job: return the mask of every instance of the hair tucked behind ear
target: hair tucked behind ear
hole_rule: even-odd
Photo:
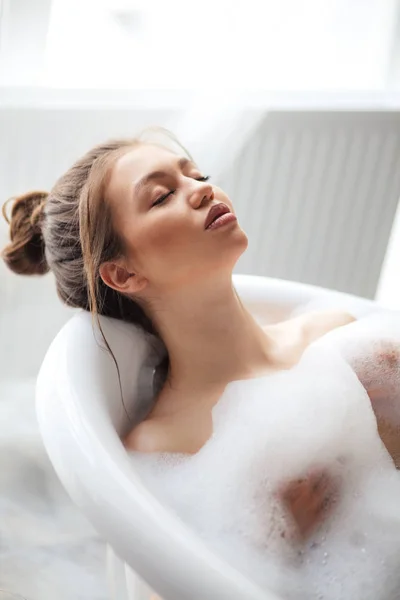
[[[19,274],[44,274],[50,269],[55,275],[58,295],[68,305],[90,311],[100,327],[99,314],[137,324],[146,332],[157,335],[150,319],[138,303],[109,287],[101,279],[99,270],[102,263],[113,260],[122,254],[123,248],[119,235],[114,229],[109,205],[104,198],[109,175],[114,164],[121,155],[141,143],[153,143],[167,148],[175,153],[182,152],[191,159],[190,155],[170,132],[161,128],[148,128],[137,138],[112,141],[96,146],[75,163],[57,182],[49,194],[42,192],[32,192],[15,199],[8,219],[5,203],[2,213],[10,225],[10,243],[1,254],[10,269]],[[168,367],[168,356],[160,367],[165,374]],[[103,335],[108,350],[112,353],[107,341]],[[119,374],[118,365],[113,355],[116,366]]]
[[[118,158],[130,149],[140,144],[155,143],[177,153],[179,149],[190,158],[189,154],[170,132],[162,128],[147,128],[136,138],[110,141],[95,147],[74,164],[57,182],[49,194],[42,192],[33,192],[15,199],[11,211],[11,219],[7,217],[5,204],[3,213],[10,226],[11,243],[4,249],[2,256],[10,269],[21,274],[44,274],[50,269],[54,274],[59,296],[68,305],[90,311],[95,318],[99,314],[134,323],[149,333],[156,334],[152,322],[138,303],[108,287],[100,277],[99,270],[102,263],[113,260],[122,254],[123,248],[119,235],[114,229],[109,205],[105,199],[105,192],[111,169]]]
[[[5,218],[10,225],[10,235],[11,243],[2,251],[2,256],[8,267],[16,273],[26,275],[40,275],[46,273],[49,269],[45,255],[45,246],[41,228],[41,224],[43,217],[43,211],[48,195],[46,192],[38,191],[34,191],[16,198],[12,207],[10,219],[7,214],[7,206],[9,202],[5,203],[2,211]]]

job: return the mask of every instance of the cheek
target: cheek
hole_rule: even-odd
[[[153,271],[161,271],[168,262],[169,267],[187,263],[192,250],[198,247],[199,238],[196,234],[196,228],[193,224],[189,223],[187,217],[180,219],[175,215],[171,218],[168,214],[160,215],[156,222],[141,228],[135,245],[137,249],[137,253],[144,268]],[[202,233],[199,228],[198,233]]]
[[[149,251],[157,251],[173,243],[180,234],[181,227],[179,225],[176,218],[175,219],[167,218],[163,219],[161,218],[150,226],[146,228],[146,245]]]

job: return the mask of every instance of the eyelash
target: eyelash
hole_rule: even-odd
[[[171,194],[175,193],[176,190],[171,190],[171,191],[158,198],[152,205],[152,207],[159,205],[165,201]],[[202,182],[206,182],[210,179],[209,175],[201,177],[197,178],[196,177],[196,181]]]

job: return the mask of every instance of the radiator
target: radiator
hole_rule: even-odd
[[[231,194],[241,223],[249,238],[249,249],[237,265],[236,272],[252,273],[315,284],[372,298],[374,297],[400,193],[400,113],[368,112],[309,112],[269,114],[220,183]]]

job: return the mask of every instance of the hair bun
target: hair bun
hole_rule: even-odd
[[[10,225],[10,237],[11,243],[6,246],[2,253],[2,257],[9,268],[16,273],[26,275],[36,275],[45,274],[49,269],[45,256],[45,246],[41,226],[44,215],[43,211],[48,196],[47,192],[36,191],[28,193],[6,202],[3,206],[3,216]],[[9,201],[13,201],[10,219],[7,215],[6,210]]]

